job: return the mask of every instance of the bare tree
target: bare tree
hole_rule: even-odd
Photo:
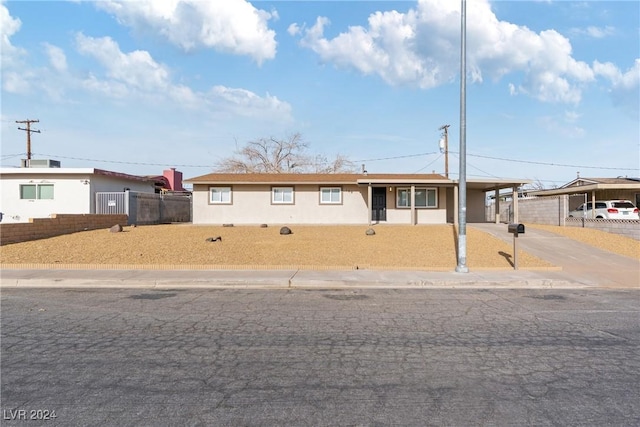
[[[306,172],[325,173],[343,173],[356,171],[354,165],[346,157],[339,155],[331,162],[324,156],[312,156],[307,153],[308,145],[299,133],[297,133],[284,140],[273,138],[261,138],[257,140],[248,142],[245,146],[237,150],[233,156],[223,159],[216,163],[214,171],[225,173],[302,173]]]
[[[547,187],[540,179],[536,178],[535,177],[535,181],[530,184],[528,186],[530,190],[540,190],[553,189],[557,188],[557,185],[551,185],[548,189]]]
[[[338,154],[331,162],[326,156],[320,155],[315,156],[313,164],[311,166],[310,170],[315,173],[353,173],[357,170],[355,164],[342,154]]]

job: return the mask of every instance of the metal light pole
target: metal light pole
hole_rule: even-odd
[[[466,212],[467,208],[466,203],[466,107],[466,0],[461,0],[461,65],[460,88],[460,142],[459,165],[459,189],[458,198],[459,202],[458,225],[458,263],[455,270],[456,272],[465,273],[469,272],[466,262]]]

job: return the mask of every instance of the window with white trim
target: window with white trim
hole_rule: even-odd
[[[29,200],[43,199],[47,199],[52,200],[54,197],[54,184],[24,184],[20,186],[20,199]]]
[[[320,204],[342,204],[342,192],[340,187],[320,187]]]
[[[437,188],[432,188],[416,187],[415,190],[414,206],[417,208],[437,208]],[[401,208],[410,208],[411,192],[411,188],[398,188],[396,194],[397,194],[396,207]]]
[[[232,204],[232,192],[231,187],[209,187],[210,195],[210,204]]]
[[[294,187],[272,187],[272,204],[294,204]]]

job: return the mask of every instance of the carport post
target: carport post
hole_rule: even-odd
[[[512,196],[513,217],[513,220],[514,224],[519,222],[518,201],[518,188],[519,187],[515,186],[513,187]]]
[[[500,222],[500,204],[499,189],[495,189],[495,201],[494,205],[495,209],[495,224],[499,224]]]
[[[367,189],[367,195],[368,201],[367,205],[368,209],[368,225],[371,226],[372,224],[372,188],[371,183],[369,183]]]

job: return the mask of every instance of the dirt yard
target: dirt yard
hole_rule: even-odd
[[[451,225],[415,226],[374,226],[375,236],[366,236],[367,226],[291,226],[293,235],[279,235],[280,226],[263,228],[256,226],[221,227],[185,225],[127,226],[122,233],[112,233],[107,230],[88,231],[46,239],[2,246],[0,250],[2,267],[53,266],[60,268],[80,268],[84,267],[103,268],[139,268],[244,269],[406,269],[451,271],[457,265],[455,228]],[[474,269],[511,269],[512,246],[478,230],[467,227],[467,266]],[[552,264],[520,251],[518,261],[520,269],[552,269]],[[207,242],[207,238],[221,237],[221,241]]]

